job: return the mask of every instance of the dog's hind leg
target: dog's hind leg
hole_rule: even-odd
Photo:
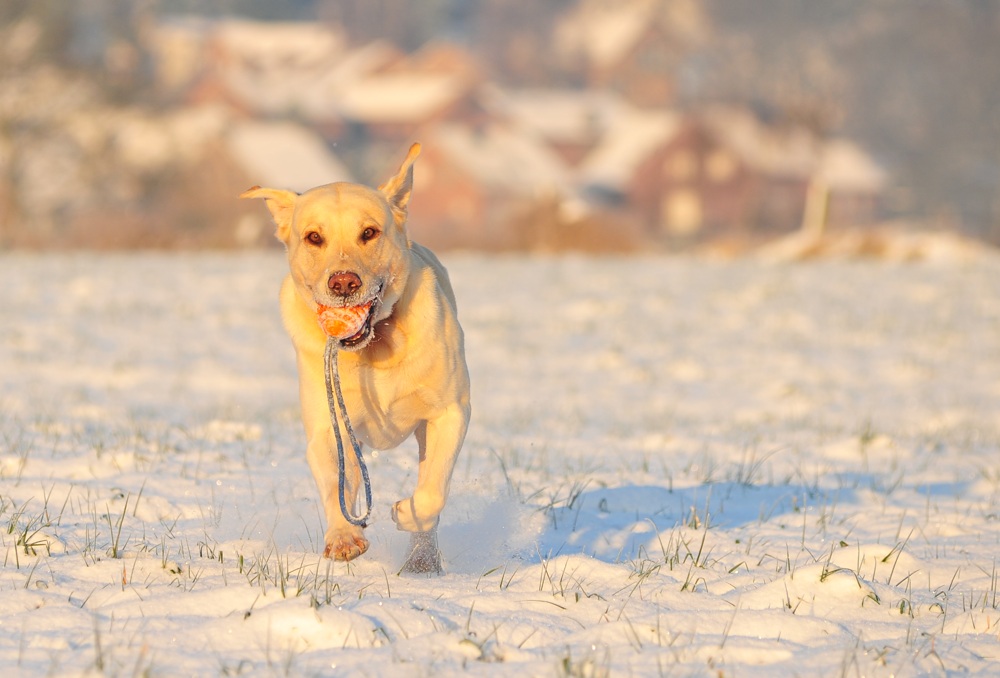
[[[411,533],[408,558],[402,568],[401,572],[413,574],[428,574],[439,575],[444,573],[437,537],[437,527],[429,531]]]
[[[399,501],[393,507],[392,516],[399,529],[411,532],[426,532],[436,527],[439,516],[446,503],[453,469],[466,434],[469,417],[469,407],[456,404],[445,410],[444,414],[435,419],[420,424],[415,432],[420,452],[417,483],[414,493],[410,498]]]

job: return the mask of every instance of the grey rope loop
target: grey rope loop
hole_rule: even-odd
[[[348,416],[340,384],[337,356],[337,339],[330,337],[327,341],[324,360],[326,391],[332,426],[337,441],[338,469],[338,489],[341,512],[346,520],[355,526],[366,527],[366,522],[370,515],[372,506],[372,496],[369,476],[360,445],[356,437]],[[338,408],[354,452],[359,465],[364,484],[366,504],[366,509],[363,515],[356,517],[351,514],[346,504],[345,491],[346,479],[344,446],[338,423]]]

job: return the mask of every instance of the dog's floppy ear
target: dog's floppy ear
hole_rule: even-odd
[[[263,198],[276,224],[276,237],[287,245],[288,241],[295,204],[298,194],[287,190],[264,188],[254,186],[241,194],[239,198],[248,199]]]
[[[387,198],[395,213],[400,216],[405,216],[412,191],[413,177],[413,164],[420,153],[422,146],[418,143],[414,143],[410,148],[396,175],[389,179],[377,188]]]

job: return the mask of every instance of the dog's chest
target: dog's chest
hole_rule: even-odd
[[[415,388],[392,375],[391,371],[372,369],[361,369],[342,374],[342,385],[345,402],[354,429],[362,442],[374,449],[386,449],[398,446],[414,431],[426,412],[426,399],[419,388]]]

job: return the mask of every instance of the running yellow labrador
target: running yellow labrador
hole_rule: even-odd
[[[413,164],[421,149],[414,143],[395,176],[375,189],[343,181],[317,187],[300,194],[285,190],[255,187],[243,193],[241,198],[263,198],[275,222],[277,237],[286,245],[290,271],[279,292],[283,320],[296,350],[303,420],[308,441],[307,458],[319,490],[327,521],[324,555],[340,560],[352,560],[369,548],[361,526],[350,523],[341,507],[336,445],[328,400],[323,357],[330,336],[337,342],[340,378],[348,417],[360,442],[376,450],[396,447],[413,433],[419,445],[418,477],[413,495],[393,505],[392,517],[399,529],[414,533],[406,570],[430,572],[441,571],[435,536],[437,520],[446,502],[454,465],[464,440],[470,416],[469,379],[453,291],[445,268],[429,250],[409,239],[406,228],[407,208],[412,189]],[[346,454],[345,505],[354,508],[361,483],[360,466]],[[346,439],[345,423],[340,419],[341,436]]]

